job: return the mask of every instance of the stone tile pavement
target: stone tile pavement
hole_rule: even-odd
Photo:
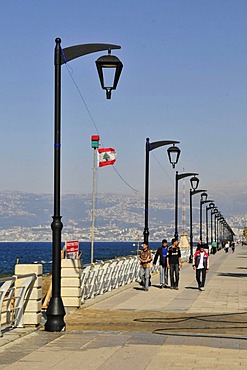
[[[197,289],[194,272],[190,264],[185,264],[181,272],[180,290],[158,289],[158,276],[152,276],[152,286],[148,292],[144,292],[137,283],[132,284],[86,302],[80,310],[70,312],[65,316],[67,331],[60,333],[49,333],[42,330],[25,329],[16,329],[0,338],[0,369],[70,369],[134,369],[202,369],[247,369],[247,363],[247,247],[238,246],[235,252],[226,254],[222,251],[210,257],[210,270],[207,277],[206,289],[203,293]],[[9,341],[6,336],[13,336]]]

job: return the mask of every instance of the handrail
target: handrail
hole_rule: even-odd
[[[99,295],[103,294],[112,290],[139,280],[139,269],[140,271],[139,255],[131,256],[122,257],[110,260],[97,262],[93,264],[85,266],[82,272],[81,279],[81,303],[83,304],[87,299],[91,299]],[[182,251],[182,261],[188,261],[190,252],[190,250],[188,249]],[[156,273],[158,270],[158,266],[152,265],[151,269],[151,273]]]
[[[36,273],[30,273],[32,274],[14,275],[12,277],[0,278],[0,336],[2,336],[2,326],[7,327],[11,326],[14,327],[23,327],[23,316],[31,293],[33,288],[34,283],[37,277]],[[22,281],[20,280],[25,279]],[[20,282],[19,284],[18,279]]]

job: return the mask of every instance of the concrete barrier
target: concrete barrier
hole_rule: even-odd
[[[37,277],[33,283],[33,287],[27,300],[25,304],[24,310],[24,314],[22,320],[22,325],[36,325],[40,324],[42,316],[41,312],[42,298],[42,276],[43,268],[42,264],[17,264],[15,267],[15,275],[19,276],[20,275],[30,274],[34,273]],[[24,278],[18,278],[15,283],[15,302],[19,299],[22,293]]]

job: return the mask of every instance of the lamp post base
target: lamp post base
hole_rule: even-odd
[[[57,332],[64,331],[66,326],[64,321],[63,319],[65,315],[65,311],[61,297],[54,297],[56,298],[51,298],[46,314],[47,314],[47,320],[45,324],[45,330],[48,331],[53,332]]]

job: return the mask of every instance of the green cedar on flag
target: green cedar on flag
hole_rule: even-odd
[[[98,151],[98,166],[101,167],[109,165],[113,165],[115,163],[117,154],[115,150],[116,149],[110,148],[99,148]]]

